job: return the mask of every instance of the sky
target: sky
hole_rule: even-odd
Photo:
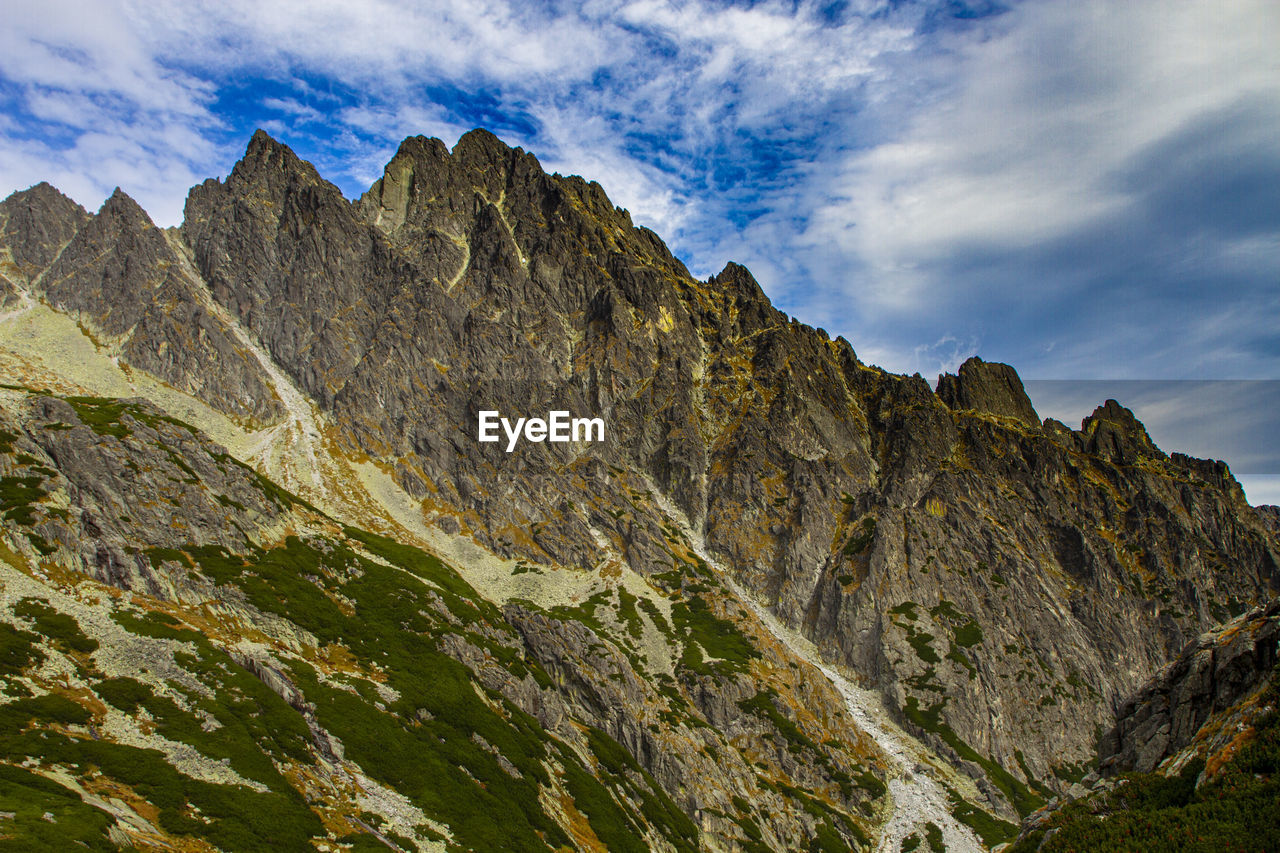
[[[662,236],[696,276],[710,276],[731,259],[749,266],[779,309],[848,339],[865,362],[932,379],[972,355],[1013,364],[1025,378],[1048,380],[1275,380],[1280,378],[1280,7],[1274,0],[834,0],[830,2],[612,2],[394,2],[346,0],[0,1],[0,196],[46,179],[92,210],[119,184],[162,225],[177,224],[189,186],[228,173],[257,126],[285,141],[353,199],[369,187],[405,135],[426,134],[452,143],[478,125],[536,154],[546,169],[598,180],[616,203]],[[1265,409],[1249,394],[1216,393],[1204,421],[1250,423],[1254,450],[1229,458],[1253,500],[1280,503],[1280,471],[1244,471],[1275,436],[1280,406]],[[1093,408],[1052,384],[1032,393],[1038,406],[1074,425]],[[1204,429],[1172,434],[1173,448],[1197,453]],[[1176,422],[1169,405],[1148,405],[1138,415]]]

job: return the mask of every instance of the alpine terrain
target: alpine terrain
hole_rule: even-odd
[[[221,850],[977,851],[1017,840],[1018,849],[1084,849],[1123,792],[1174,785],[1183,808],[1229,786],[1235,755],[1269,754],[1231,793],[1275,800],[1267,738],[1280,578],[1280,510],[1251,507],[1225,464],[1161,451],[1129,410],[1108,399],[1076,428],[1038,417],[1014,368],[973,358],[935,384],[862,363],[850,343],[781,314],[741,265],[701,281],[591,181],[544,172],[535,156],[476,129],[450,150],[437,139],[406,138],[378,181],[354,202],[262,130],[227,177],[191,189],[180,228],[162,229],[121,189],[91,214],[46,183],[0,202],[0,849]],[[480,442],[481,412],[508,418],[598,418],[605,431],[552,442],[534,428]]]

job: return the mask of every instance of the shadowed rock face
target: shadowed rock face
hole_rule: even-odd
[[[201,295],[203,287],[180,252],[131,197],[118,188],[92,217],[44,183],[24,193],[12,196],[2,204],[12,210],[3,232],[14,258],[32,258],[27,267],[32,292],[81,321],[100,343],[115,347],[126,362],[147,371],[243,422],[266,423],[278,418],[282,410],[260,367]],[[47,258],[47,268],[40,268],[37,260]]]
[[[710,281],[696,281],[653,233],[635,226],[596,183],[545,173],[534,156],[475,130],[450,150],[436,139],[408,138],[371,189],[354,203],[285,146],[259,131],[225,181],[206,180],[188,198],[179,248],[192,254],[190,280],[254,335],[285,372],[329,415],[345,448],[383,462],[435,522],[463,529],[500,554],[590,568],[612,553],[646,575],[670,570],[675,529],[664,505],[672,506],[739,581],[886,695],[908,725],[956,758],[990,757],[1015,777],[1055,785],[1052,767],[1088,762],[1113,700],[1131,690],[1202,629],[1278,589],[1275,524],[1248,506],[1226,467],[1159,452],[1129,411],[1110,400],[1077,431],[1039,419],[1012,367],[971,359],[933,391],[922,378],[896,376],[860,362],[851,346],[777,312],[747,269],[732,263]],[[93,267],[50,295],[114,328],[148,329],[146,307],[107,307],[92,288],[112,286],[140,301],[182,290],[159,272],[168,257],[130,205],[115,197],[81,233],[87,249],[57,263],[81,271],[92,246],[111,246],[118,266]],[[605,419],[607,440],[599,444],[524,444],[514,452],[475,441],[478,410],[523,417],[557,409]],[[252,369],[237,375],[211,342],[207,400],[229,412],[239,394],[256,395]],[[160,346],[150,343],[130,356],[145,366]],[[173,339],[148,330],[146,341]]]
[[[1272,677],[1280,651],[1280,598],[1195,639],[1168,665],[1125,702],[1116,715],[1116,725],[1099,742],[1099,770],[1107,776],[1133,771],[1151,773],[1166,759],[1189,745],[1213,715],[1230,709]]]
[[[947,374],[940,376],[937,387],[937,396],[952,409],[970,409],[986,414],[1012,418],[1030,427],[1038,426],[1040,421],[1015,370],[1009,365],[985,362],[973,356],[962,364],[957,375]]]
[[[14,193],[0,203],[0,244],[9,250],[11,265],[0,271],[15,284],[27,284],[47,268],[89,217],[84,209],[46,182],[42,182],[27,190]]]

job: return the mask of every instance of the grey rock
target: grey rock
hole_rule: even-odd
[[[83,224],[41,280],[42,291],[50,303],[80,318],[107,342],[116,344],[125,360],[196,396],[221,411],[248,423],[267,423],[281,416],[283,409],[260,365],[236,339],[228,326],[209,310],[199,292],[204,284],[192,280],[181,257],[136,202],[117,188],[96,215]]]
[[[1189,745],[1212,715],[1229,709],[1270,679],[1280,655],[1280,598],[1263,607],[1257,608],[1193,640],[1177,657],[1123,703],[1117,712],[1114,726],[1099,743],[1099,768],[1103,774],[1113,776],[1129,771],[1152,772],[1167,758]]]
[[[24,286],[30,286],[38,275],[44,272],[87,219],[88,215],[84,209],[46,182],[42,182],[26,190],[15,192],[0,203],[0,246],[9,249],[12,266],[2,272]]]
[[[971,409],[987,414],[1011,418],[1033,428],[1040,426],[1040,420],[1015,370],[1007,364],[985,362],[976,356],[964,361],[956,375],[946,374],[939,377],[936,393],[951,409]]]

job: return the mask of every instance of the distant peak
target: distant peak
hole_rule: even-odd
[[[1088,449],[1101,455],[1127,462],[1131,462],[1142,456],[1160,456],[1164,455],[1155,445],[1144,426],[1137,418],[1132,411],[1113,399],[1107,399],[1102,406],[1097,407],[1093,413],[1082,421],[1082,431],[1087,435]]]
[[[763,297],[763,290],[748,268],[736,262],[729,261],[720,273],[710,278],[709,283],[721,289],[731,289],[743,291],[753,296],[757,294]]]
[[[257,128],[252,135],[248,146],[248,150],[253,150],[256,148],[265,148],[278,147],[282,144],[262,128]]]
[[[84,213],[83,208],[55,187],[46,181],[41,181],[27,189],[14,192],[0,203],[7,205],[14,203],[37,203],[47,206],[51,205],[61,208],[79,210]]]
[[[1040,427],[1040,420],[1015,369],[1007,364],[985,361],[974,355],[963,363],[956,374],[939,375],[936,394],[952,410],[970,409],[992,415],[1013,418],[1031,427]]]
[[[149,222],[150,220],[144,209],[129,195],[121,187],[117,186],[99,209],[98,215],[123,215],[133,217],[141,217]]]
[[[735,279],[744,277],[754,281],[754,278],[748,268],[734,261],[728,261],[720,273],[714,277],[718,281],[726,278],[733,278]]]
[[[392,161],[405,157],[417,159],[425,155],[438,157],[449,153],[447,146],[438,138],[421,135],[413,135],[405,138],[400,144]]]
[[[1130,409],[1124,406],[1114,399],[1107,399],[1103,405],[1096,407],[1094,411],[1086,420],[1086,424],[1097,421],[1106,421],[1122,427],[1129,431],[1146,430]]]
[[[483,128],[475,128],[462,135],[452,151],[456,154],[461,150],[483,150],[503,152],[511,150],[501,139],[491,132]]]
[[[311,164],[301,158],[286,144],[276,139],[260,127],[252,134],[244,155],[232,170],[232,177],[248,179],[255,175],[273,172],[280,172],[305,175],[308,180],[321,181],[320,176]]]
[[[275,138],[259,127],[253,134],[247,146],[244,159],[259,158],[269,158],[273,156],[281,156],[288,161],[302,162],[288,145]]]
[[[489,131],[482,128],[476,128],[464,134],[453,148],[452,153],[454,157],[473,164],[484,164],[495,163],[510,159],[513,152],[524,153],[523,149],[511,147]]]

